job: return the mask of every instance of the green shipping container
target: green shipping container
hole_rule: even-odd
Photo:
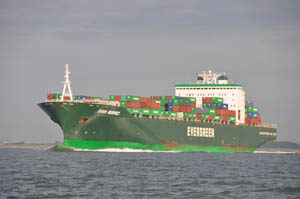
[[[228,121],[231,122],[235,122],[236,121],[236,117],[234,116],[228,116]]]
[[[178,105],[189,106],[191,105],[191,103],[188,99],[186,100],[177,100],[179,101],[178,104]]]
[[[221,119],[221,116],[217,115],[214,115],[214,116],[213,120],[218,121],[222,120]]]
[[[126,101],[140,102],[140,96],[126,96]]]
[[[160,101],[161,105],[164,105],[168,102],[165,100],[161,99]]]
[[[56,100],[61,99],[62,94],[53,94],[53,99],[58,99]]]
[[[217,108],[217,104],[215,103],[213,103],[212,106],[213,109],[216,109]]]
[[[176,105],[180,105],[179,102],[179,100],[175,99],[173,100],[172,98],[173,104],[173,105],[178,106]]]
[[[100,97],[92,97],[93,100],[102,100],[104,98]]]
[[[149,109],[140,109],[141,113],[144,115],[151,115],[151,110]]]
[[[72,96],[73,101],[74,100],[77,100],[77,96]]]
[[[162,111],[161,114],[161,116],[165,117],[169,117],[169,112],[167,111]]]
[[[207,114],[201,114],[200,119],[203,120],[209,120],[209,115]]]
[[[157,100],[155,99],[151,102],[157,103],[161,103],[161,100]]]
[[[248,107],[248,112],[254,113],[258,113],[259,111],[258,107]]]
[[[129,113],[134,114],[140,114],[141,113],[140,109],[134,108],[128,108],[127,111],[128,109]]]
[[[169,117],[177,117],[177,113],[175,112],[169,112]]]
[[[115,96],[111,95],[113,96],[109,96],[109,101],[115,101]]]
[[[121,101],[120,104],[120,106],[125,108],[126,106],[126,102]]]
[[[203,103],[202,106],[203,108],[207,108],[207,103]]]
[[[195,103],[196,103],[196,98],[194,97],[189,97],[190,102]]]
[[[192,113],[184,113],[184,118],[190,118],[195,119],[196,118],[196,114]]]
[[[212,103],[223,103],[224,102],[223,98],[217,97],[213,97],[212,99]]]
[[[196,113],[196,108],[192,108],[192,113]]]
[[[215,115],[216,115],[216,109],[210,108],[208,110],[208,114]]]
[[[161,114],[161,111],[159,110],[151,110],[151,115],[158,116],[162,115]]]

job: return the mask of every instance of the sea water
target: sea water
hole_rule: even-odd
[[[275,153],[237,153],[225,154],[192,152],[171,153],[126,151],[76,152],[56,152],[51,150],[0,149],[0,198],[131,198],[263,198],[300,198],[300,153],[281,154]]]

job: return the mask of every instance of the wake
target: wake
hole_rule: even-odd
[[[130,152],[147,153],[178,153],[181,151],[157,151],[149,150],[135,149],[123,148],[125,149],[113,148],[109,148],[105,149],[97,149],[93,150],[87,149],[74,149],[72,150],[77,151],[94,152],[126,152],[126,153]]]

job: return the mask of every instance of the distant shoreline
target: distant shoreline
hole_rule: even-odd
[[[25,144],[21,143],[23,144],[15,143],[2,143],[4,144],[0,144],[0,150],[1,148],[18,149],[37,149],[46,150],[51,148],[55,146],[57,144]]]

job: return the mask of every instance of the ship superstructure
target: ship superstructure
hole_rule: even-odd
[[[236,123],[241,124],[245,123],[245,92],[241,84],[228,84],[228,78],[226,73],[215,73],[210,70],[207,72],[205,71],[197,73],[197,82],[194,84],[179,84],[175,85],[175,95],[185,97],[196,97],[196,107],[202,108],[203,103],[202,100],[205,97],[219,97],[224,99],[224,103],[228,104],[228,109],[236,111]]]

